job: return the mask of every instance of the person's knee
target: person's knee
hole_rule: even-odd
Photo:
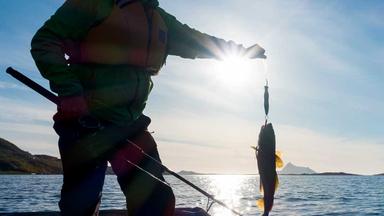
[[[163,170],[160,164],[161,162],[156,143],[151,135],[148,131],[143,131],[131,140],[132,143],[125,143],[121,148],[117,150],[109,160],[112,166],[113,170],[117,176],[128,176],[133,174],[137,169],[132,163],[144,169],[152,174],[156,176],[160,176],[162,174]],[[151,157],[146,156],[141,150],[142,149],[147,154]]]
[[[157,145],[154,139],[149,131],[145,130],[134,137],[130,140],[142,149],[147,153],[150,153],[154,151],[157,151]]]

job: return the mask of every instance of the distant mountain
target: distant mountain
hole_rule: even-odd
[[[303,167],[297,166],[289,162],[282,170],[278,172],[278,174],[287,175],[293,175],[310,174],[315,174],[317,173],[313,170],[307,167]]]
[[[318,173],[311,169],[307,167],[303,167],[297,166],[289,162],[278,174],[283,175],[309,175],[328,176],[356,176],[357,174],[348,173],[342,172],[326,172]]]
[[[41,174],[61,174],[62,170],[60,159],[51,156],[45,155],[33,155],[27,152],[20,149],[15,145],[8,141],[4,139],[0,138],[0,174],[26,174],[30,173]]]

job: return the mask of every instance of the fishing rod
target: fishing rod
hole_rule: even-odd
[[[37,83],[27,77],[21,73],[15,70],[11,67],[6,68],[6,72],[16,79],[32,89],[55,104],[58,105],[59,105],[59,97],[54,94]]]
[[[52,102],[58,106],[60,106],[60,101],[59,97],[39,84],[35,82],[26,76],[11,67],[6,68],[6,73],[7,73],[13,77],[33,90]],[[90,115],[86,115],[84,116],[83,116],[78,119],[78,123],[85,129],[89,131],[95,131],[101,128],[101,123],[94,117]]]
[[[140,147],[136,144],[128,139],[126,141],[134,146],[138,150],[147,158],[162,167],[165,171],[183,182],[199,192],[214,202],[211,204],[216,203],[229,210],[237,215],[242,216],[242,214],[231,208],[223,202],[214,198],[214,196],[205,191],[186,179],[181,176],[164,165],[159,161],[148,154]],[[6,72],[16,79],[32,89],[41,95],[57,105],[59,105],[59,100],[58,96],[54,94],[37,83],[27,77],[21,73],[10,67],[6,68]],[[128,160],[126,161],[141,170],[149,175],[149,176],[154,177],[152,174],[143,169],[137,165]],[[169,186],[169,185],[157,178],[154,180],[160,181]]]

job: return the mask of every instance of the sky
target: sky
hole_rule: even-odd
[[[269,120],[274,124],[277,140],[277,149],[282,152],[283,161],[311,168],[319,172],[338,171],[366,174],[384,173],[384,155],[384,60],[384,2],[379,0],[365,1],[308,1],[302,0],[282,1],[226,0],[196,1],[176,0],[168,1],[160,0],[160,6],[183,22],[203,32],[249,46],[257,43],[266,49],[267,60],[243,60],[239,61],[193,60],[170,56],[160,74],[152,79],[155,85],[144,113],[152,118],[151,130],[157,142],[163,163],[174,171],[189,170],[210,173],[241,174],[257,173],[256,158],[250,146],[256,145],[259,130],[264,121],[263,94],[265,79],[268,78],[270,86],[270,111]],[[57,137],[53,130],[51,117],[56,109],[52,104],[6,75],[4,70],[11,65],[47,88],[49,83],[40,76],[29,52],[31,38],[48,17],[62,4],[63,0],[15,1],[0,1],[0,94],[0,136],[16,144],[21,148],[34,154],[46,154],[58,156]]]

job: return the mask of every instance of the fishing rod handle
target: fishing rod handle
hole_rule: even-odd
[[[58,106],[60,106],[60,101],[59,97],[39,84],[35,82],[26,76],[11,67],[6,68],[6,73],[7,73],[36,92],[52,102]],[[90,131],[88,132],[93,132],[98,130],[102,128],[100,121],[96,118],[90,115],[84,115],[86,116],[82,116],[78,119],[78,123],[82,126],[83,129]]]
[[[17,71],[11,67],[6,68],[6,72],[16,79],[35,91],[41,95],[57,105],[59,104],[59,100],[58,96],[57,96],[40,85],[27,77],[21,73]]]

